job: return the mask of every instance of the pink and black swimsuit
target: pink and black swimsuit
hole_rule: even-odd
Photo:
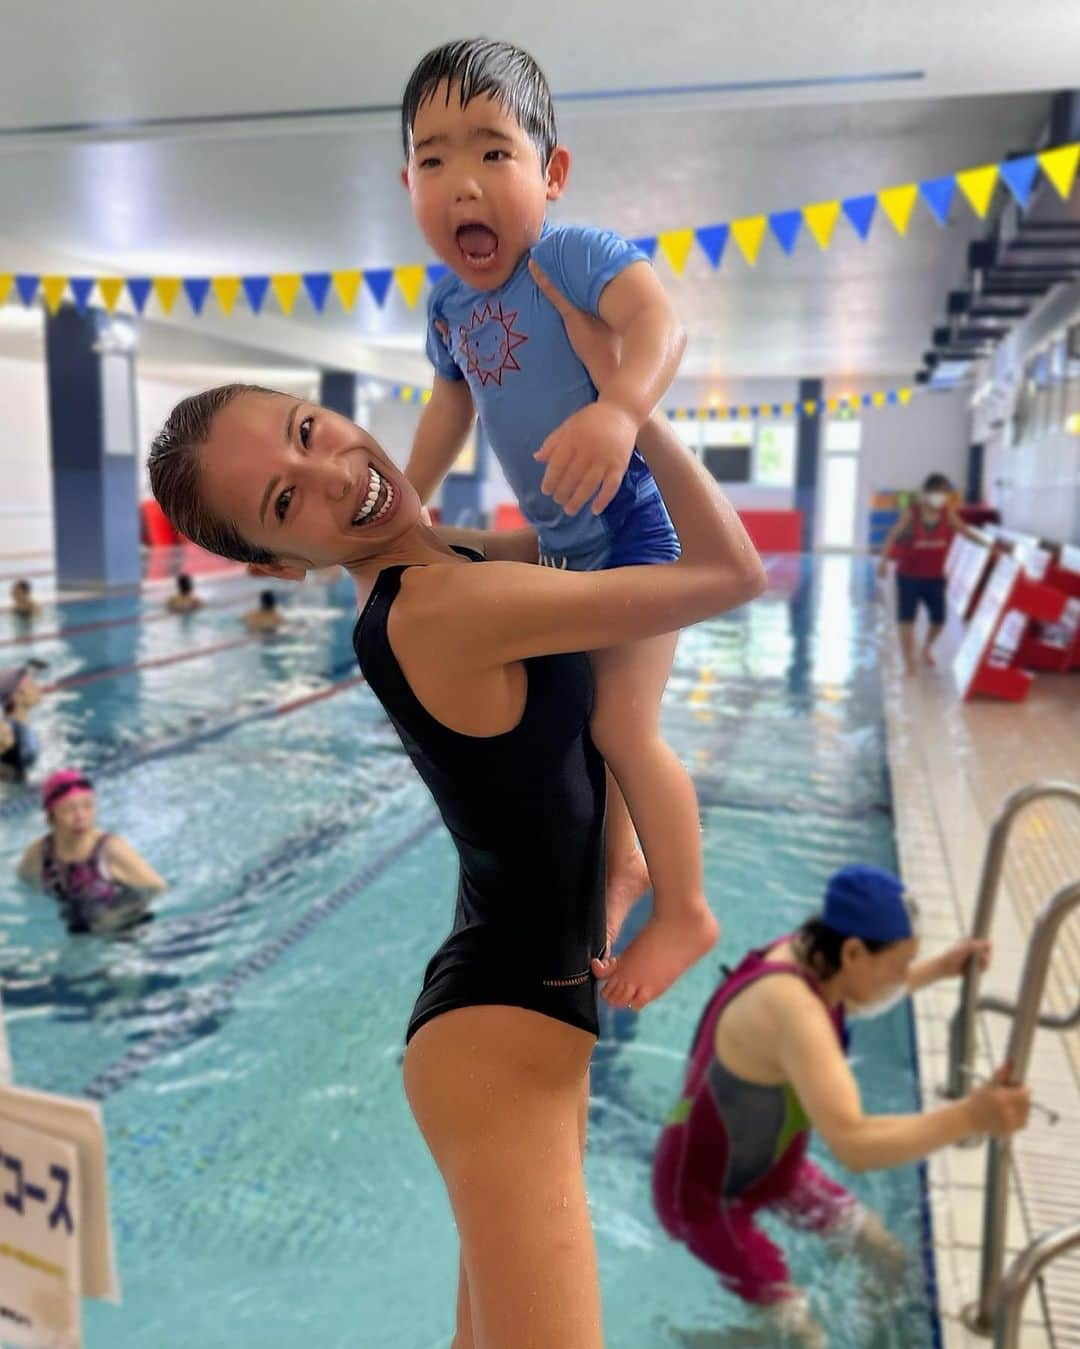
[[[682,1095],[667,1121],[656,1150],[653,1175],[654,1204],[667,1234],[682,1242],[744,1300],[759,1305],[771,1305],[793,1295],[784,1253],[755,1225],[758,1211],[767,1207],[777,1211],[793,1226],[826,1234],[852,1220],[858,1200],[830,1179],[807,1156],[811,1125],[791,1084],[768,1086],[751,1083],[732,1074],[718,1060],[714,1051],[716,1024],[728,1004],[752,983],[774,974],[797,974],[819,998],[822,992],[813,976],[793,963],[767,961],[767,951],[754,951],[724,980],[707,1005],[694,1037]],[[827,1008],[840,1042],[846,1045],[843,1008]]]
[[[130,903],[134,896],[132,890],[111,878],[103,853],[109,834],[102,833],[89,856],[85,860],[65,861],[57,858],[52,834],[44,839],[42,857],[42,886],[59,904],[69,931],[74,934],[84,934],[96,931],[106,912]],[[133,910],[132,921],[144,920],[147,914]]]

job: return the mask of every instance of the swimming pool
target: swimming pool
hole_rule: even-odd
[[[356,681],[350,643],[353,609],[348,586],[307,586],[293,597],[294,631],[269,641],[240,641],[239,606],[254,590],[245,580],[204,587],[219,605],[192,618],[144,623],[133,597],[65,606],[41,627],[111,623],[34,646],[61,687],[44,701],[40,720],[48,767],[75,759],[97,777],[101,823],[130,837],[172,884],[155,922],[136,943],[66,938],[48,904],[17,894],[7,878],[41,820],[33,803],[10,792],[0,807],[0,970],[17,1081],[44,1088],[99,1096],[109,1130],[112,1202],[124,1306],[87,1306],[90,1349],[285,1347],[430,1349],[450,1343],[457,1252],[443,1188],[408,1114],[399,1073],[402,1034],[428,955],[449,926],[454,886],[453,856],[431,805],[370,692]],[[853,858],[895,866],[875,657],[876,608],[868,566],[846,558],[772,561],[773,590],[745,610],[683,635],[665,709],[666,732],[691,769],[702,801],[708,891],[725,927],[720,950],[640,1018],[607,1012],[594,1065],[588,1179],[602,1274],[607,1342],[617,1349],[663,1349],[724,1331],[723,1346],[757,1343],[747,1312],[653,1222],[648,1192],[651,1145],[678,1088],[687,1042],[720,963],[792,926],[811,909],[827,872]],[[880,1211],[913,1252],[908,1283],[894,1301],[877,1294],[874,1321],[850,1260],[836,1260],[809,1237],[783,1235],[796,1277],[807,1282],[835,1349],[920,1349],[937,1343],[924,1249],[924,1192],[918,1167],[843,1179]],[[911,1110],[916,1088],[908,1010],[857,1028],[854,1061],[871,1109]],[[30,647],[0,645],[0,665],[25,657]]]

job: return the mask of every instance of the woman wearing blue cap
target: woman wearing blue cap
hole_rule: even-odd
[[[768,1309],[778,1328],[809,1345],[825,1345],[824,1333],[811,1318],[805,1295],[792,1284],[783,1254],[756,1224],[759,1211],[770,1208],[796,1227],[847,1240],[863,1252],[895,1262],[900,1246],[849,1192],[828,1177],[806,1156],[811,1128],[816,1128],[839,1161],[853,1172],[908,1164],[973,1133],[1005,1135],[1025,1126],[1030,1105],[1027,1087],[1005,1085],[1005,1071],[964,1099],[923,1114],[884,1116],[865,1115],[846,1055],[845,1015],[874,1016],[936,980],[959,975],[974,954],[985,969],[991,951],[988,942],[962,941],[935,958],[914,963],[918,948],[911,909],[898,878],[870,865],[853,865],[836,872],[828,882],[823,913],[767,948],[751,952],[712,995],[695,1032],[681,1097],[668,1119],[656,1151],[653,1179],[655,1207],[667,1233],[685,1245],[746,1302]]]

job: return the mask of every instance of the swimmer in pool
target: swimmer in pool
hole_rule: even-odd
[[[764,588],[766,574],[736,515],[711,478],[660,417],[649,422],[639,440],[683,545],[678,562],[583,572],[540,566],[536,533],[528,528],[506,533],[431,528],[421,521],[421,500],[402,472],[366,431],[328,409],[266,390],[231,385],[181,402],[154,443],[149,464],[152,489],[172,524],[199,545],[285,581],[335,563],[349,570],[362,608],[353,639],[360,666],[442,813],[460,856],[460,875],[453,929],[429,962],[407,1032],[404,1072],[408,1101],[446,1185],[462,1245],[455,1349],[511,1345],[600,1349],[603,1343],[595,1253],[583,1177],[589,1063],[598,1031],[597,974],[607,941],[604,895],[605,765],[589,734],[594,682],[587,652],[668,632],[747,602]],[[553,295],[573,343],[600,388],[618,367],[610,332]]]
[[[244,613],[243,620],[250,632],[272,633],[278,631],[286,622],[284,616],[278,608],[275,593],[271,590],[265,590],[260,593],[258,606]]]
[[[176,593],[166,601],[166,608],[169,612],[177,614],[185,614],[194,612],[204,607],[204,600],[195,593],[193,577],[186,573],[179,573],[176,578]]]
[[[50,831],[28,847],[18,867],[18,877],[55,900],[71,934],[99,934],[128,929],[149,920],[149,901],[167,887],[165,882],[128,842],[97,827],[96,801],[91,781],[73,768],[52,773],[42,785],[42,803]]]
[[[871,1212],[806,1156],[812,1127],[849,1171],[905,1165],[972,1134],[1006,1135],[1024,1127],[1029,1113],[1029,1088],[1007,1085],[1007,1070],[962,1100],[919,1115],[865,1115],[847,1059],[845,1017],[876,1015],[910,994],[943,978],[959,976],[972,956],[986,966],[991,952],[988,942],[963,941],[936,957],[914,964],[919,946],[900,880],[872,866],[855,865],[838,871],[827,884],[823,914],[762,950],[750,952],[713,994],[695,1031],[682,1093],[659,1140],[654,1163],[654,1201],[662,1226],[719,1276],[723,1284],[769,1317],[768,1335],[789,1335],[802,1345],[825,1346],[826,1340],[801,1290],[792,1284],[784,1255],[758,1225],[758,1215],[772,1209],[791,1225],[854,1249],[879,1269],[895,1268],[904,1250]],[[697,1347],[725,1342],[700,1338],[687,1341]]]
[[[42,611],[41,606],[34,600],[30,581],[25,579],[18,579],[11,584],[10,592],[12,611],[16,617],[23,620],[32,620],[40,616]]]
[[[34,677],[34,669],[40,666],[41,662],[29,662],[23,665],[0,670],[0,782],[22,783],[40,753],[40,744],[37,732],[30,722],[30,713],[41,700],[41,690]]]

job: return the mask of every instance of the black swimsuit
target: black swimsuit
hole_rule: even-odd
[[[592,669],[584,653],[526,658],[527,694],[520,722],[506,733],[483,738],[455,732],[434,718],[415,697],[391,648],[386,625],[405,567],[395,565],[380,572],[354,631],[354,646],[362,672],[392,721],[406,750],[430,790],[455,843],[461,864],[453,929],[430,961],[408,1028],[407,1039],[432,1017],[465,1006],[500,1004],[527,1008],[598,1035],[596,985],[589,963],[605,946],[604,859],[605,766],[588,732],[593,696]]]

